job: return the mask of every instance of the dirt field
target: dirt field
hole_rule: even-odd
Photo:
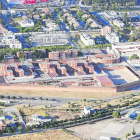
[[[20,89],[16,90],[12,89],[0,89],[0,93],[6,94],[10,94],[25,95],[29,95],[44,96],[58,97],[62,97],[77,98],[98,98],[96,99],[111,97],[116,96],[122,94],[122,92],[116,93],[112,93],[100,92],[96,93],[98,92],[83,92],[85,91],[81,92],[67,91],[52,91],[40,90],[42,91],[36,90],[26,90]],[[129,93],[131,93],[129,92],[124,92],[124,94]],[[132,90],[131,92],[132,93]]]
[[[31,134],[27,134],[16,136],[4,137],[0,138],[0,140],[81,140],[81,139],[68,133],[64,132],[63,132],[60,130],[54,130],[52,131],[43,132],[39,133]]]

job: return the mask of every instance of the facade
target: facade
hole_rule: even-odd
[[[113,20],[113,24],[118,27],[121,28],[125,27],[124,26],[124,23],[120,20]]]
[[[138,42],[130,42],[126,43],[120,43],[112,44],[112,49],[115,53],[119,54],[127,59],[133,55],[135,54],[136,55],[139,57],[140,57],[140,43]],[[131,60],[130,63],[132,62],[133,63]]]
[[[3,33],[8,31],[4,25],[0,24],[0,34],[4,34]]]
[[[131,66],[136,67],[140,67],[140,59],[133,59],[131,60],[127,60],[127,61]]]
[[[107,76],[97,76],[96,78],[97,82],[101,84],[103,86],[110,87],[114,86],[114,84],[112,80]]]
[[[90,45],[94,45],[95,43],[95,41],[90,35],[86,34],[82,34],[81,33],[80,38],[84,44],[84,45],[89,46]]]
[[[112,44],[112,50],[119,49],[125,49],[132,48],[133,49],[140,46],[140,42],[129,42],[125,43],[116,43]]]
[[[3,47],[9,47],[14,49],[15,48],[20,48],[21,50],[22,46],[22,45],[20,41],[15,38],[15,34],[11,31],[7,31],[9,32],[5,32],[4,31],[3,36],[0,40],[0,46]]]
[[[107,33],[106,35],[106,39],[111,43],[119,43],[119,37],[116,33],[112,32],[114,33]]]
[[[116,63],[120,63],[120,55],[118,54],[98,54],[96,55],[87,55],[88,59],[88,60],[92,61],[96,63],[109,64]]]
[[[49,59],[52,60],[63,60],[67,58],[73,58],[78,56],[78,50],[65,50],[67,51],[63,51],[59,52],[60,51],[54,52],[49,52]]]

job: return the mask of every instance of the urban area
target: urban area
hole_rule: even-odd
[[[140,140],[140,0],[46,0],[0,0],[0,140],[79,140]]]

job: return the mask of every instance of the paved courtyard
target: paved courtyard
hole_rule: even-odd
[[[70,128],[67,129],[73,131],[73,134],[81,138],[85,139],[96,140],[100,140],[101,135],[102,136],[110,137],[113,139],[111,140],[116,140],[116,138],[122,138],[122,140],[126,140],[125,137],[126,133],[132,133],[133,129],[133,127],[134,127],[137,134],[140,132],[140,123],[137,123],[136,120],[131,120],[131,123],[130,120],[127,120],[125,123],[125,120],[115,121],[113,120],[115,119],[109,119],[105,120],[102,121],[98,122],[97,122],[93,124],[88,124],[74,127]]]
[[[106,133],[112,134],[116,134],[126,125],[122,124],[111,123],[107,125],[101,132]]]
[[[118,70],[120,69],[116,70],[104,70],[106,74],[107,73],[108,74],[110,78],[114,83],[115,85],[128,83],[136,81],[132,75],[131,75],[126,71],[122,69]]]

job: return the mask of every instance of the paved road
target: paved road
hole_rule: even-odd
[[[30,105],[45,105],[50,106],[52,103],[52,106],[60,106],[64,104],[65,104],[70,101],[70,102],[75,101],[80,101],[84,99],[82,98],[70,98],[58,97],[60,96],[56,97],[42,96],[41,97],[44,99],[42,100],[39,99],[40,96],[34,96],[22,95],[7,94],[3,94],[1,93],[0,95],[8,96],[8,95],[12,97],[13,96],[14,96],[18,99],[13,100],[15,99],[5,99],[5,98],[2,100],[9,100],[14,102],[14,101],[19,104],[29,104],[30,102]],[[136,90],[134,91],[133,91],[127,94],[123,94],[113,97],[105,98],[101,98],[102,100],[106,102],[107,101],[108,101],[121,98],[124,96],[125,98],[128,94],[130,96],[132,92],[134,95],[138,95],[138,94],[140,91],[140,90]],[[94,98],[88,99],[86,100],[90,102],[97,100],[95,101],[99,100],[97,99],[93,97]],[[19,99],[20,98],[18,97],[21,96],[23,97],[23,99]],[[30,99],[25,99],[27,97]],[[35,98],[34,100],[31,98]],[[45,99],[48,98],[48,100]]]

